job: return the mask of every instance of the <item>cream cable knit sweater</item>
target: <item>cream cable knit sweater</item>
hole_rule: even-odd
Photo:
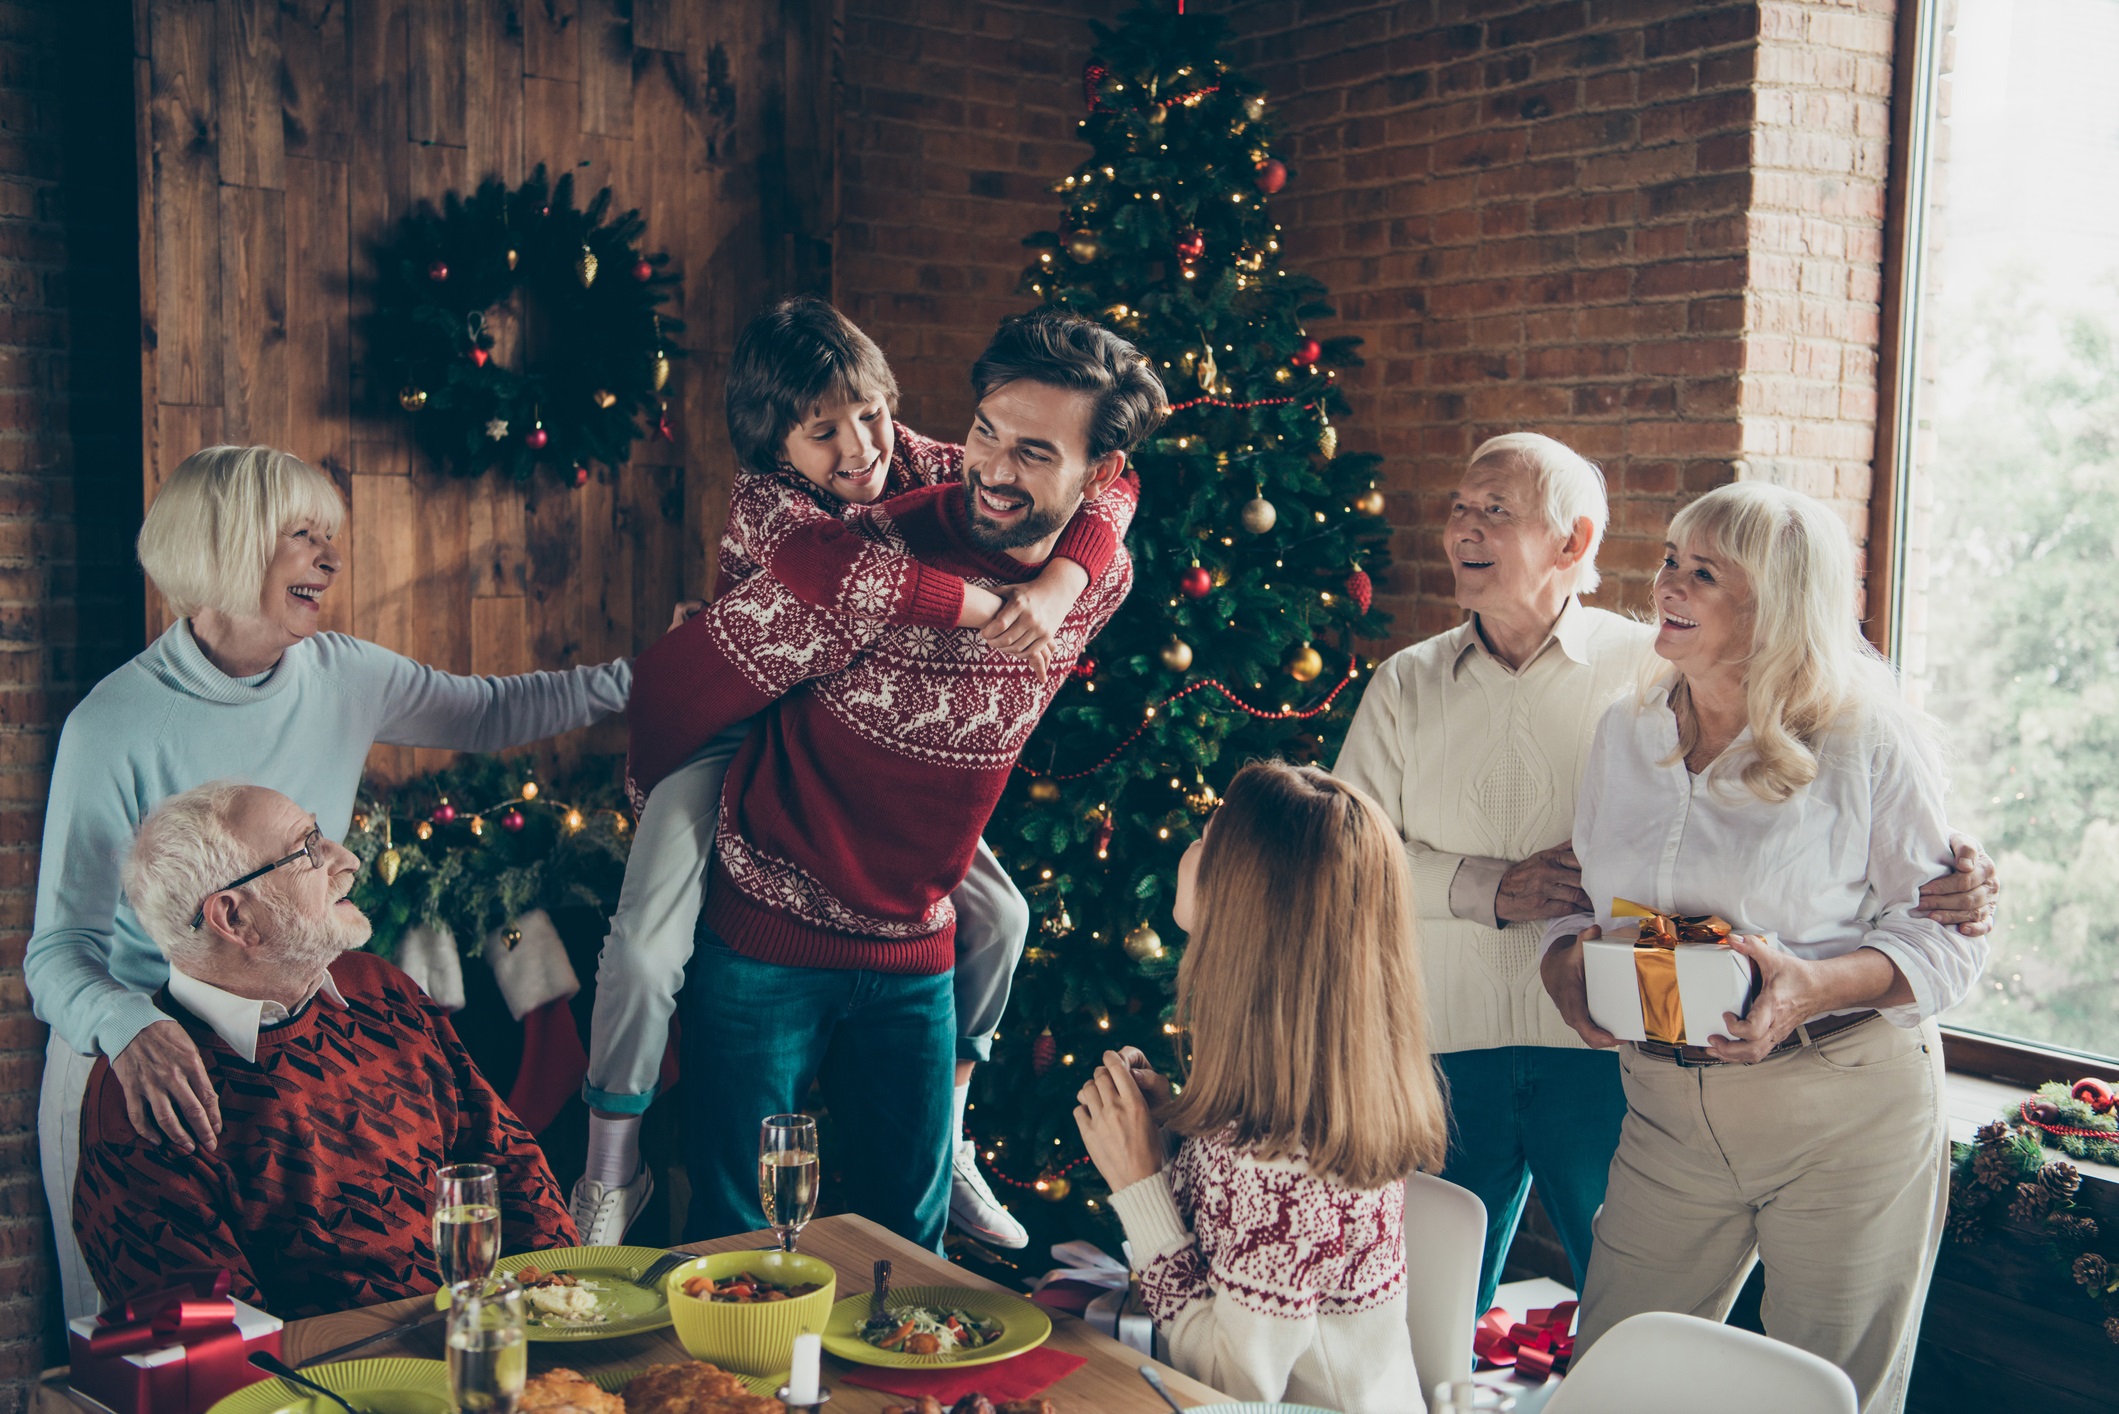
[[[1569,600],[1548,643],[1514,672],[1487,653],[1472,621],[1392,655],[1374,673],[1334,770],[1379,801],[1407,843],[1419,916],[1432,1049],[1441,1053],[1518,1045],[1580,1047],[1582,1041],[1560,1020],[1539,979],[1541,925],[1532,921],[1497,929],[1493,914],[1494,891],[1506,866],[1570,838],[1581,771],[1599,718],[1614,701],[1634,688],[1652,651],[1653,627]]]

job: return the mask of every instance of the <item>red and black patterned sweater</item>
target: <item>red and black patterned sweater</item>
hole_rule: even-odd
[[[498,1169],[505,1252],[575,1245],[578,1234],[542,1150],[479,1071],[446,1018],[403,972],[373,955],[349,952],[329,969],[348,1007],[318,997],[289,1021],[260,1031],[256,1062],[246,1062],[206,1026],[163,993],[156,1003],[190,1033],[206,1062],[225,1124],[215,1149],[187,1154],[137,1136],[127,1117],[123,1090],[103,1058],[93,1067],[85,1102],[73,1221],[86,1259],[106,1302],[162,1287],[167,1272],[200,1265],[231,1269],[235,1295],[288,1320],[431,1292],[441,1281],[431,1243],[434,1173],[443,1164],[482,1161]]]

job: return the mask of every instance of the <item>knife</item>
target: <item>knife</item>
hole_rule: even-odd
[[[300,1361],[295,1368],[301,1369],[333,1361],[374,1344],[397,1337],[403,1336],[441,1321],[447,1313],[445,1309],[438,1309],[399,1324],[391,1326]]]

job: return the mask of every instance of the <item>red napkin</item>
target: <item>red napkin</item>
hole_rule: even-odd
[[[928,1394],[947,1404],[978,1391],[994,1402],[1035,1397],[1088,1362],[1085,1358],[1043,1345],[1009,1359],[981,1366],[924,1370],[865,1367],[844,1377],[844,1383],[915,1399]]]

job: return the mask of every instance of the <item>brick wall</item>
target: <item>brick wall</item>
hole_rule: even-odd
[[[58,1358],[56,1304],[36,1154],[35,1122],[44,1033],[30,1012],[20,966],[30,923],[49,762],[60,722],[78,694],[140,646],[140,591],[130,552],[139,517],[138,324],[129,8],[103,0],[0,8],[0,726],[0,1414],[25,1408],[29,1377]]]

